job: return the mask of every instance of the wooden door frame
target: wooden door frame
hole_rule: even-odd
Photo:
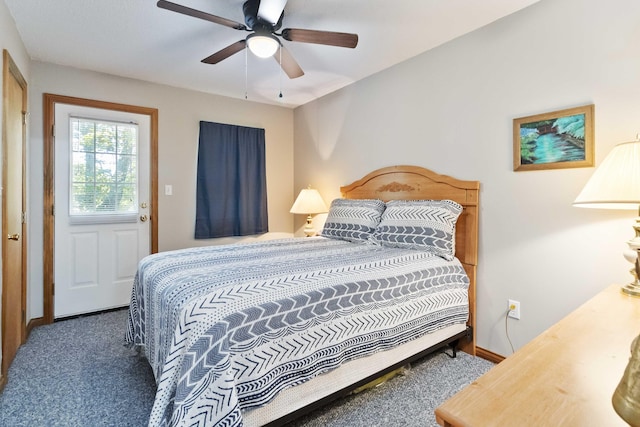
[[[54,238],[55,220],[54,216],[55,174],[55,140],[54,135],[55,113],[55,107],[57,103],[112,110],[150,116],[150,196],[151,206],[149,219],[151,231],[151,253],[157,253],[158,247],[158,110],[154,108],[143,107],[60,95],[43,93],[43,114],[44,176],[43,225],[44,238],[43,247],[43,313],[44,323],[52,323],[54,319]]]
[[[6,49],[3,49],[3,101],[2,165],[2,187],[6,189],[7,175],[7,148],[8,144],[7,129],[7,115],[9,80],[10,75],[15,79],[22,90],[22,160],[22,212],[26,213],[26,119],[28,100],[27,83],[19,69]],[[21,226],[22,245],[21,256],[22,260],[21,283],[21,303],[22,319],[20,323],[20,340],[23,344],[26,336],[26,323],[27,263],[27,255],[26,222],[23,218]],[[0,389],[3,387],[9,367],[4,356],[6,328],[7,323],[6,319],[7,293],[2,291],[2,361],[0,369]],[[2,191],[2,231],[5,236],[7,231],[6,204],[6,191]],[[2,250],[3,262],[2,273],[3,279],[2,283],[3,289],[7,285],[4,280],[5,272],[4,255],[6,251],[7,240],[2,237]]]

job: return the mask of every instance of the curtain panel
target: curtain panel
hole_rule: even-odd
[[[268,233],[267,198],[265,156],[265,130],[261,129],[201,121],[199,139],[197,175],[197,189],[195,239],[200,239]]]

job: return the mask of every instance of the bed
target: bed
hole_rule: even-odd
[[[152,366],[158,387],[149,426],[180,425],[280,425],[317,405],[321,405],[382,374],[449,343],[460,342],[460,349],[475,355],[475,288],[478,231],[477,227],[479,182],[458,180],[415,166],[395,166],[377,170],[341,189],[343,199],[334,202],[322,237],[289,239],[244,244],[185,249],[151,255],[140,262],[133,288],[126,341],[140,348]],[[445,244],[430,245],[428,250],[416,250],[405,240],[396,245],[397,229],[393,214],[411,214],[415,206],[405,200],[433,200],[429,206],[436,220],[455,224]],[[358,232],[345,239],[338,227],[335,237],[329,232],[341,205],[371,208],[382,204],[378,228],[369,236]],[[372,244],[373,236],[383,242],[389,237],[389,244]],[[394,232],[381,232],[383,223]]]

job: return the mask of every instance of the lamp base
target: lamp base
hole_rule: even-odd
[[[307,238],[308,237],[313,237],[316,233],[316,232],[312,225],[312,216],[308,215],[306,220],[306,224],[303,231]]]
[[[640,286],[636,283],[628,283],[628,284],[621,286],[621,291],[625,294],[636,297],[640,297]]]
[[[621,291],[625,294],[640,298],[640,212],[638,217],[637,217],[633,228],[635,232],[635,237],[627,242],[628,248],[623,254],[626,260],[633,264],[633,268],[629,271],[633,278],[633,281],[621,287]]]

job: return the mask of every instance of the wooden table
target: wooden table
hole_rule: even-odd
[[[640,298],[627,296],[621,292],[619,285],[613,285],[600,293],[485,374],[437,408],[435,412],[438,423],[444,427],[535,426],[558,426],[601,427],[628,426],[615,412],[611,403],[611,397],[621,378],[629,359],[631,342],[640,332]]]

